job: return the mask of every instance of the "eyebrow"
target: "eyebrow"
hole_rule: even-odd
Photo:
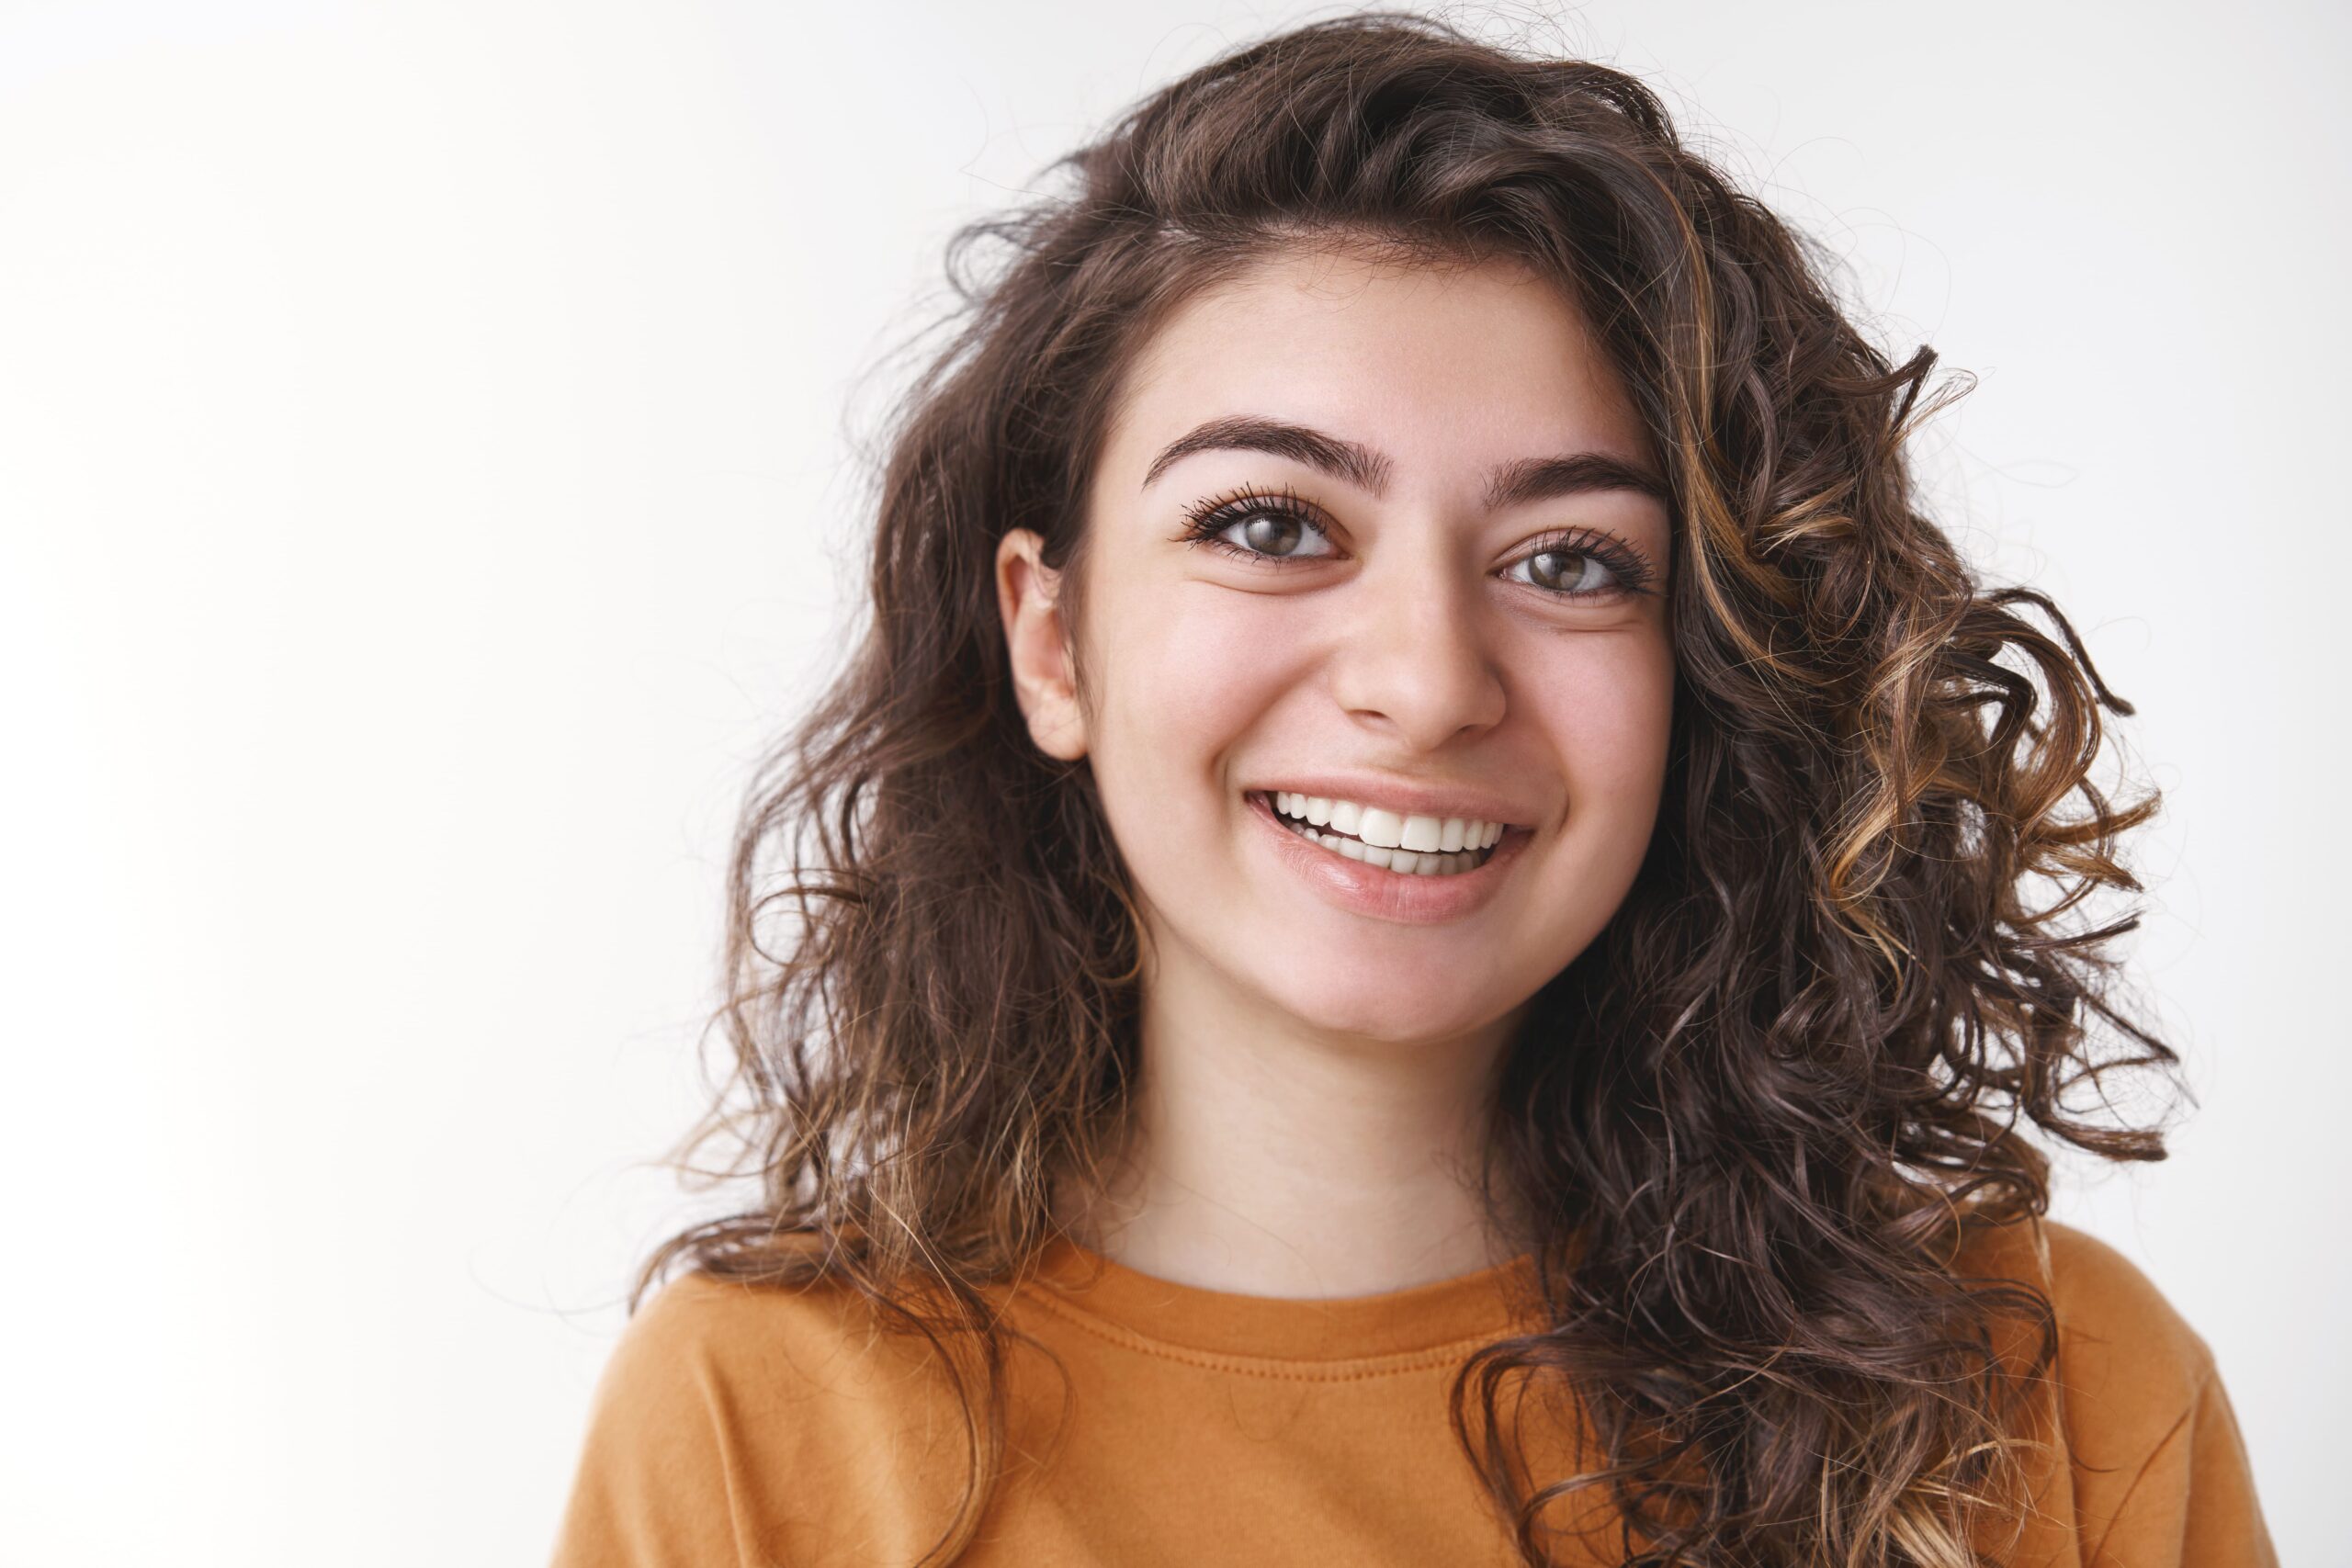
[[[1206,422],[1167,446],[1151,463],[1141,487],[1148,490],[1176,460],[1211,449],[1256,451],[1309,465],[1377,496],[1384,494],[1395,466],[1388,457],[1364,446],[1302,425],[1254,415],[1231,415]],[[1573,494],[1612,490],[1631,491],[1665,502],[1671,500],[1664,481],[1645,467],[1600,453],[1589,452],[1554,457],[1522,458],[1498,467],[1489,477],[1485,503],[1489,511]]]

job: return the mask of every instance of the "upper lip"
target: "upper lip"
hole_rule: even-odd
[[[1252,790],[1269,794],[1290,793],[1351,801],[1360,806],[1387,810],[1398,815],[1498,822],[1509,826],[1525,825],[1524,809],[1475,785],[1430,784],[1370,775],[1325,773],[1296,773],[1249,786]]]

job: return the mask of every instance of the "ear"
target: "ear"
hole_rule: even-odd
[[[1067,633],[1057,600],[1060,574],[1042,563],[1042,537],[1034,531],[1015,528],[1001,540],[996,558],[996,584],[1016,696],[1035,743],[1050,757],[1072,761],[1087,754],[1085,724],[1077,698]]]

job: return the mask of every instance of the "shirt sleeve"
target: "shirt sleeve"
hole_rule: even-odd
[[[749,1568],[739,1543],[723,1421],[724,1401],[698,1330],[696,1303],[709,1288],[697,1276],[669,1283],[631,1320],[600,1375],[571,1490],[560,1521],[551,1568]]]
[[[2277,1568],[2278,1560],[2259,1506],[2250,1458],[2218,1369],[2209,1365],[2188,1407],[2143,1463],[2098,1541],[2086,1559],[2086,1568]]]

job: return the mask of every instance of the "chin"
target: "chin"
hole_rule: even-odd
[[[1456,1037],[1479,1030],[1518,1004],[1507,999],[1499,1006],[1491,987],[1457,975],[1435,976],[1419,981],[1392,973],[1367,986],[1320,987],[1302,991],[1300,976],[1295,972],[1266,976],[1262,981],[1271,1000],[1313,1030],[1400,1045]]]

